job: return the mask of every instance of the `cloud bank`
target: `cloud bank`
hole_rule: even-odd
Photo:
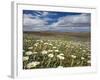
[[[23,30],[26,31],[53,31],[68,32],[73,31],[77,32],[78,31],[82,32],[86,31],[90,31],[91,18],[91,14],[89,13],[76,13],[60,12],[61,13],[57,12],[50,12],[42,11],[38,11],[28,12],[26,9],[26,13],[24,10],[23,17]]]

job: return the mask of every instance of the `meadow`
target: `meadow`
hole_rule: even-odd
[[[62,32],[64,33],[58,32],[24,32],[23,35],[23,69],[29,69],[52,68],[57,68],[72,67],[76,67],[91,66],[91,51],[90,44],[91,46],[90,39],[90,33],[88,32],[83,32],[85,33],[79,32],[81,33],[74,32],[76,33],[70,32]]]

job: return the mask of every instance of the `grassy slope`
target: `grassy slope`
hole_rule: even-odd
[[[77,40],[86,41],[90,41],[90,33],[88,32],[24,32],[24,38],[26,38],[31,39],[29,38],[34,39],[50,39],[54,40],[57,39],[70,40]]]

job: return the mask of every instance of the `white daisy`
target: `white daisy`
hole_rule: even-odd
[[[84,60],[86,58],[82,57],[81,56],[81,60]]]
[[[64,56],[64,54],[62,53],[58,54],[61,56]]]
[[[86,50],[83,50],[83,52],[86,52]]]
[[[44,49],[41,53],[43,54],[47,54],[48,52],[45,50]]]
[[[37,54],[39,52],[33,52],[33,54]]]
[[[32,47],[27,48],[30,49],[30,50],[34,48]]]
[[[65,68],[63,66],[59,66],[56,68]]]
[[[36,40],[37,42],[41,40]]]
[[[43,43],[43,40],[39,41],[42,43]]]
[[[27,68],[30,68],[28,69],[35,67],[41,63],[37,61],[33,61],[33,62],[27,64]]]
[[[37,47],[39,43],[36,43],[33,45]]]
[[[57,54],[57,58],[61,59],[59,60],[64,60],[65,59],[64,56],[58,55]]]
[[[53,49],[56,49],[56,47],[53,47]]]
[[[53,44],[49,43],[50,46],[53,46]]]
[[[71,55],[71,56],[74,60],[76,57],[75,55]]]
[[[81,47],[80,49],[82,49]]]
[[[27,61],[29,58],[29,56],[25,56],[24,58],[23,56],[23,61]]]
[[[90,64],[92,62],[89,60],[86,62]]]
[[[54,50],[55,52],[59,52],[59,50]]]
[[[28,51],[24,54],[28,55],[32,55],[33,54],[32,51]]]
[[[48,52],[53,52],[53,50],[48,50]]]
[[[46,43],[45,41],[44,45],[48,45],[47,41]]]
[[[52,54],[48,54],[48,58],[49,57],[51,58],[55,56]]]

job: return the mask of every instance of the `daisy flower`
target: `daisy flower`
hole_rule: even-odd
[[[55,56],[52,54],[48,54],[48,58],[49,57],[51,58]]]
[[[41,63],[37,61],[34,61],[29,63],[28,62],[27,67],[29,69],[35,67]]]
[[[59,60],[64,60],[65,59],[64,56],[58,55],[57,54],[57,58],[61,59]]]
[[[29,56],[25,56],[24,58],[23,56],[23,61],[27,61],[29,58]]]
[[[27,48],[30,49],[30,50],[34,48],[32,47]]]
[[[44,49],[41,53],[43,54],[47,54],[48,52],[45,50]]]
[[[24,54],[28,55],[32,55],[33,54],[32,51],[28,51]]]
[[[75,55],[71,55],[71,56],[74,60],[76,57]]]
[[[81,56],[81,60],[84,60],[86,58],[82,57]]]

